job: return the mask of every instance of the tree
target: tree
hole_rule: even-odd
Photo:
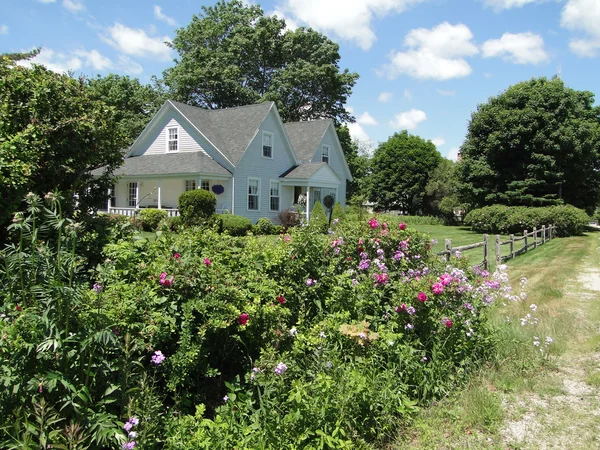
[[[164,71],[164,80],[173,98],[192,105],[210,109],[239,106],[270,100],[275,102],[284,121],[296,121],[320,118],[332,118],[338,123],[350,122],[354,119],[345,108],[345,104],[359,75],[339,68],[339,46],[320,33],[310,29],[286,30],[285,20],[272,16],[265,16],[263,11],[258,5],[246,5],[239,0],[227,1],[222,0],[210,7],[202,7],[202,14],[194,16],[190,24],[176,31],[176,36],[169,45],[180,55],[175,66]]]
[[[371,162],[371,170],[369,190],[370,200],[376,202],[377,209],[399,209],[414,215],[421,212],[426,186],[433,171],[440,163],[442,159],[434,144],[414,135],[410,135],[406,130],[395,134],[377,148]]]
[[[347,200],[351,201],[353,197],[363,194],[366,189],[365,184],[365,178],[369,169],[369,160],[368,156],[365,152],[361,152],[357,141],[353,141],[348,127],[344,125],[336,128],[337,134],[339,138],[342,149],[354,181],[346,181],[346,192]]]
[[[426,214],[444,218],[447,222],[451,222],[454,217],[454,209],[462,208],[457,195],[457,182],[456,163],[446,158],[442,158],[438,166],[432,171],[428,182],[425,188],[425,194],[423,202],[423,212]]]
[[[83,79],[74,79],[66,75],[59,75],[38,65],[27,68],[15,65],[15,59],[0,57],[0,187],[2,194],[0,201],[0,227],[4,227],[12,215],[19,207],[26,193],[33,192],[41,195],[59,189],[71,200],[76,193],[82,211],[106,197],[112,173],[122,162],[122,138],[116,122],[114,109],[96,99]],[[95,180],[89,171],[103,166],[107,168],[105,175]]]
[[[593,106],[594,96],[591,92],[570,90],[559,78],[539,78],[517,84],[478,107],[472,115],[466,140],[461,149],[462,162],[459,166],[459,175],[461,180],[460,193],[462,198],[476,207],[497,203],[510,205],[542,206],[565,202],[590,211],[597,205],[600,198],[600,108]]]
[[[123,137],[123,148],[128,148],[140,134],[166,100],[164,89],[155,82],[155,86],[141,84],[138,79],[114,74],[87,80],[92,93],[106,104],[115,108],[115,118],[119,123],[120,130]]]

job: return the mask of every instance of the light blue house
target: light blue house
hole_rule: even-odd
[[[167,101],[133,144],[126,155],[123,165],[114,173],[120,177],[112,192],[108,207],[108,212],[132,216],[138,208],[152,207],[167,210],[171,216],[178,215],[177,206],[179,196],[187,190],[196,189],[212,190],[217,196],[217,212],[225,212],[248,217],[253,223],[264,216],[276,222],[279,213],[297,203],[300,194],[306,198],[309,216],[315,202],[330,194],[345,207],[346,199],[346,181],[352,178],[333,123],[330,119],[283,124],[274,102],[217,110],[205,110],[174,101]]]

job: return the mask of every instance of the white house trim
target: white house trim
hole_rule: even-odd
[[[262,198],[261,197],[262,179],[257,177],[247,177],[247,181],[246,202],[246,210],[249,212],[261,212],[261,202]],[[249,209],[250,191],[250,180],[254,181],[258,181],[257,192],[256,197],[257,195],[257,209]]]
[[[165,147],[166,145],[165,153],[176,153],[180,151],[180,129],[179,125],[176,125],[172,126],[166,126],[165,129]],[[170,138],[170,130],[176,130],[176,136],[177,136],[175,140],[176,144],[176,150],[170,150],[170,142],[174,141]]]

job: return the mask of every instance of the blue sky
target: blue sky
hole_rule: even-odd
[[[517,82],[540,76],[550,77],[558,73],[571,88],[591,91],[600,97],[600,0],[267,0],[259,3],[267,13],[285,17],[289,27],[312,26],[340,44],[341,67],[360,73],[360,78],[348,103],[357,119],[351,126],[351,133],[366,146],[372,146],[403,129],[433,141],[444,156],[454,157],[465,136],[469,117],[478,105]],[[213,2],[190,0],[0,0],[0,53],[20,51],[42,46],[42,54],[35,60],[58,72],[69,70],[89,76],[113,72],[138,77],[145,83],[173,64],[174,54],[163,43],[173,37],[177,28],[187,25],[200,8]]]

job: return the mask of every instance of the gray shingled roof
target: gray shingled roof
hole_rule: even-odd
[[[281,175],[280,178],[304,179],[308,179],[316,173],[320,169],[325,166],[328,166],[328,164],[323,162],[318,163],[314,163],[304,163],[298,166],[293,167]]]
[[[123,165],[114,172],[114,175],[134,176],[149,175],[170,175],[194,173],[210,173],[226,175],[231,175],[228,171],[208,156],[200,152],[179,152],[181,153],[150,155],[146,155],[126,158]],[[92,171],[92,175],[102,175],[104,170],[102,168]]]
[[[331,119],[318,120],[302,122],[294,122],[284,124],[291,143],[296,153],[298,160],[303,161],[311,161],[317,147],[329,125],[331,123]]]
[[[175,101],[170,101],[173,105],[235,165],[236,165],[272,106],[274,102],[267,102],[239,107],[214,110],[206,110]]]

